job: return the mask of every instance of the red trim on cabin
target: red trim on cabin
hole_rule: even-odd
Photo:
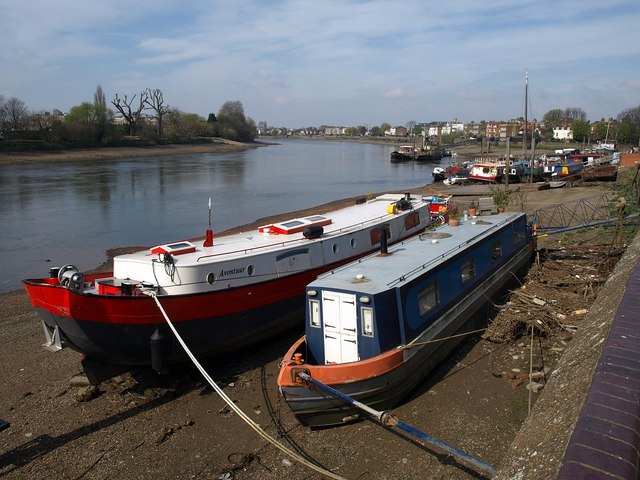
[[[174,255],[178,255],[195,252],[196,250],[195,246],[190,244],[186,246],[178,248],[171,248],[172,243],[168,245],[163,245],[152,248],[151,251],[152,254],[161,254],[168,253]]]

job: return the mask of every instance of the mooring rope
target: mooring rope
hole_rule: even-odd
[[[488,330],[485,328],[476,330],[462,333],[453,335],[446,337],[435,339],[423,342],[412,343],[407,345],[401,345],[397,347],[398,350],[403,349],[408,349],[429,344],[434,343],[440,342],[459,337],[464,336],[470,335]]]
[[[180,344],[188,356],[203,376],[215,391],[238,416],[263,438],[281,451],[289,455],[300,463],[315,471],[333,479],[340,480],[345,480],[344,478],[330,471],[313,464],[273,438],[266,432],[234,403],[208,374],[189,349],[177,331],[160,302],[155,291],[149,290],[143,292],[154,299],[166,322]]]

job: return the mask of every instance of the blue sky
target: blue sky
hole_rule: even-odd
[[[0,0],[0,96],[21,98],[31,111],[67,110],[85,101],[92,102],[97,84],[102,85],[109,103],[116,94],[130,96],[147,88],[161,89],[167,105],[206,117],[228,100],[241,100],[247,116],[272,126],[299,127],[327,125],[351,126],[458,120],[465,121],[506,120],[524,115],[524,70],[529,72],[530,102],[528,118],[541,118],[550,108],[583,108],[590,120],[617,116],[622,110],[640,105],[640,1],[636,0],[537,0],[480,0],[322,1],[237,0],[233,1],[105,0],[23,0]]]

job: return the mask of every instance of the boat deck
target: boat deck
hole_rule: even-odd
[[[373,295],[410,280],[418,273],[444,262],[459,250],[484,238],[514,217],[524,215],[520,213],[501,213],[482,217],[469,217],[467,221],[461,220],[458,226],[453,227],[448,224],[399,243],[389,248],[388,252],[394,260],[389,262],[388,256],[383,256],[378,252],[361,259],[358,263],[338,268],[318,277],[324,288],[338,289],[357,281],[360,292]],[[416,256],[421,258],[422,262],[416,266]],[[354,271],[358,272],[358,277],[354,279]]]
[[[241,257],[251,252],[267,251],[309,242],[302,232],[283,234],[273,232],[263,233],[257,230],[214,236],[214,246],[205,248],[200,242],[194,243],[195,251],[178,255],[181,265],[196,264],[205,260],[223,256],[230,258]],[[386,217],[394,217],[386,211],[388,205],[403,198],[403,194],[386,194],[369,201],[339,210],[309,216],[322,215],[330,219],[331,223],[322,227],[324,230],[323,239],[336,234],[358,229],[367,224],[376,222]],[[150,249],[140,251],[116,257],[115,262],[148,262],[150,256],[154,256]],[[424,201],[422,196],[411,195],[412,204],[417,205]]]

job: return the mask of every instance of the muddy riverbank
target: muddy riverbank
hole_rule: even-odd
[[[105,479],[109,478],[202,479],[316,479],[323,478],[269,444],[238,418],[190,365],[176,368],[171,375],[162,378],[144,369],[125,374],[103,383],[89,395],[71,381],[80,371],[80,354],[66,349],[54,354],[41,348],[42,332],[39,321],[22,290],[0,296],[0,350],[2,354],[0,417],[12,425],[0,434],[0,475],[17,479]],[[410,438],[367,421],[337,428],[313,431],[300,426],[276,392],[275,379],[282,354],[302,332],[295,331],[252,350],[204,362],[211,376],[242,410],[270,434],[292,450],[342,477],[354,479],[484,478],[478,471]],[[528,368],[528,340],[518,339],[501,344],[488,341],[478,335],[470,339],[432,374],[408,401],[394,410],[402,420],[495,466],[505,462],[512,444],[527,416],[529,393],[523,384],[514,385],[512,372]],[[529,191],[521,203],[527,212],[538,205],[595,195],[608,187],[595,186],[553,191]],[[555,365],[571,344],[572,335],[566,332],[545,340],[545,365]],[[572,247],[573,239],[549,238],[546,247],[555,250]],[[575,409],[580,406],[570,402],[555,408]],[[588,309],[593,299],[590,295],[580,307]],[[434,187],[420,189],[421,193],[430,193]],[[533,395],[534,402],[545,390]],[[578,323],[583,315],[571,319]]]

